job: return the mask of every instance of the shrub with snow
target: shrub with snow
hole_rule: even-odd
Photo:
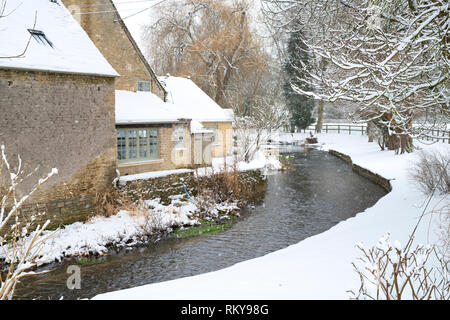
[[[448,150],[446,153],[437,151],[420,151],[419,161],[415,163],[411,171],[412,178],[423,192],[427,194],[431,194],[436,190],[442,194],[446,194],[450,193],[450,169],[449,165],[450,161],[450,153]]]
[[[379,240],[375,246],[366,249],[361,243],[357,245],[362,254],[358,262],[352,263],[360,278],[361,284],[357,291],[349,291],[355,299],[385,300],[428,300],[432,299],[445,300],[450,300],[450,283],[449,262],[435,246],[424,246],[418,245],[413,248],[409,242],[404,248],[397,240],[392,245],[389,241],[389,233]]]

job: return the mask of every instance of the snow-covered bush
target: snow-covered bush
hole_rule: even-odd
[[[21,158],[18,156],[17,170],[11,167],[5,153],[5,145],[0,147],[1,156],[0,163],[0,184],[2,187],[0,190],[0,251],[8,250],[8,259],[2,262],[8,266],[5,275],[0,274],[0,300],[10,299],[13,297],[15,288],[18,282],[25,277],[36,273],[31,271],[36,265],[35,261],[38,257],[42,244],[51,234],[47,237],[41,237],[42,233],[51,221],[47,220],[43,225],[37,225],[28,237],[28,229],[33,226],[36,216],[26,217],[20,213],[20,209],[36,190],[54,175],[58,173],[57,169],[53,169],[45,178],[40,179],[34,187],[25,195],[20,197],[17,192],[18,187],[23,180],[24,175]]]
[[[404,248],[397,240],[392,245],[389,241],[389,233],[378,241],[377,245],[366,249],[362,244],[356,245],[362,253],[361,259],[353,265],[360,278],[360,288],[356,291],[349,291],[355,299],[385,300],[428,300],[432,299],[445,300],[450,300],[450,283],[449,262],[435,246],[424,246],[418,245],[413,248],[410,241]]]
[[[442,153],[437,151],[433,152],[424,152],[426,151],[420,153],[419,160],[412,168],[411,175],[413,179],[424,193],[428,194],[432,194],[435,190],[440,192],[442,194],[448,194],[450,191],[450,169],[449,165],[450,159],[450,152]]]
[[[438,219],[439,230],[439,248],[448,261],[450,254],[450,205],[449,201],[450,189],[450,170],[449,166],[450,160],[450,152],[445,153],[437,151],[422,151],[419,155],[419,159],[409,171],[413,180],[422,191],[430,196],[435,195],[440,197],[440,199],[430,212]]]

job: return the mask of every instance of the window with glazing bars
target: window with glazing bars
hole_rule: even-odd
[[[153,128],[132,128],[128,129],[117,129],[117,151],[118,161],[122,163],[157,159],[159,154],[158,149],[158,130]]]
[[[138,91],[150,92],[151,90],[151,83],[148,81],[138,81],[137,90]]]
[[[53,44],[47,37],[43,31],[34,29],[28,29],[29,32],[35,40],[39,43],[43,45],[48,45],[53,48]]]

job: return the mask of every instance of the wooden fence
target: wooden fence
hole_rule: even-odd
[[[424,134],[423,134],[417,139],[424,141],[428,141],[435,142],[435,141],[444,143],[447,141],[450,145],[450,131],[447,130],[433,129]]]
[[[322,127],[322,133],[327,133],[331,132],[336,133],[342,133],[346,134],[359,133],[363,135],[367,134],[367,124],[328,124],[324,123]],[[450,144],[450,130],[435,129],[431,129],[427,134],[423,134],[417,139],[422,141],[439,142],[445,143],[446,142]],[[315,132],[315,125],[312,125],[303,130],[303,132],[312,131],[310,132]]]
[[[346,133],[350,134],[355,133],[361,133],[361,135],[367,134],[366,133],[366,124],[362,124],[358,125],[354,124],[328,124],[324,123],[322,127],[322,132],[325,133],[333,132],[342,133]],[[304,132],[309,131],[315,132],[315,127],[316,126],[312,125],[305,129],[304,128]]]

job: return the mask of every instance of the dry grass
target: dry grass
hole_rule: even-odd
[[[203,177],[198,175],[198,171],[195,175],[195,181],[194,181],[196,188],[198,197],[207,198],[216,203],[221,203],[229,201],[244,201],[250,193],[251,191],[246,184],[241,181],[241,175],[236,165],[230,166],[225,165],[221,170],[211,175]]]
[[[398,244],[393,246],[387,241],[389,236],[387,234],[376,246],[369,248],[365,248],[360,245],[358,247],[362,253],[362,257],[359,259],[362,263],[359,267],[354,262],[353,265],[355,270],[360,277],[361,285],[358,292],[349,291],[355,299],[386,300],[428,300],[433,299],[442,300],[446,300],[450,299],[450,290],[448,260],[433,246],[428,247],[420,246],[413,247],[409,244],[404,248]]]
[[[419,160],[414,166],[410,172],[412,178],[425,194],[429,194],[433,193],[435,189],[442,194],[448,194],[450,191],[450,174],[448,165],[450,161],[450,152],[442,153],[436,151],[434,152],[421,152]]]
[[[95,215],[109,217],[114,215],[123,210],[129,211],[130,213],[134,213],[138,210],[138,206],[131,200],[125,191],[120,190],[116,188],[112,188],[107,192],[101,193],[97,193],[95,198],[94,203],[96,210]]]
[[[199,176],[198,172],[195,174],[193,184],[195,185],[196,195],[195,200],[196,204],[199,208],[200,214],[200,218],[215,218],[218,214],[218,210],[222,210],[221,213],[230,214],[235,214],[237,208],[245,205],[255,197],[257,193],[257,182],[256,178],[250,177],[246,174],[239,171],[235,165],[226,165],[209,176]]]

